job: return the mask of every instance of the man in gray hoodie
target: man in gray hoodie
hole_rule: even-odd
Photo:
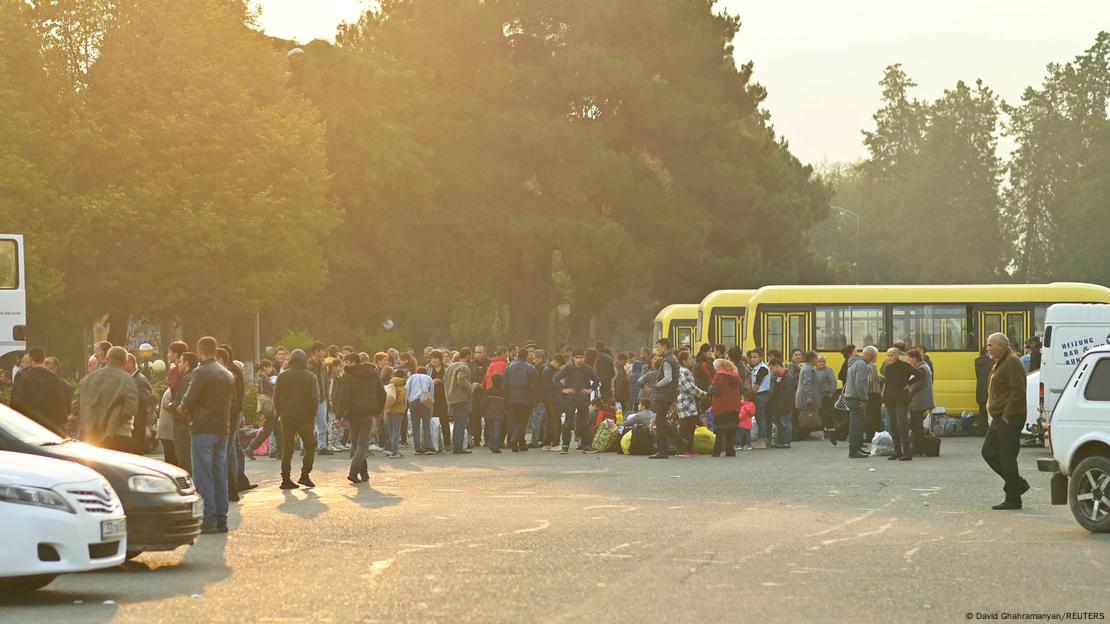
[[[869,455],[862,452],[864,415],[867,404],[870,399],[870,370],[869,363],[875,361],[878,351],[874,346],[868,346],[863,349],[862,357],[854,355],[849,359],[844,392],[845,401],[849,408],[849,458],[865,458]]]

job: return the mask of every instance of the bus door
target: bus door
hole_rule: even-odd
[[[979,345],[980,349],[985,348],[990,335],[997,333],[1004,333],[1009,339],[1012,348],[1022,349],[1029,335],[1029,314],[1028,309],[998,308],[980,309],[979,314]]]
[[[804,352],[810,349],[811,341],[810,331],[811,323],[811,313],[807,311],[776,311],[763,313],[762,324],[762,343],[764,350],[779,349],[784,355],[784,360],[789,360],[789,354],[795,349],[799,349]]]
[[[726,347],[726,349],[743,344],[745,327],[744,326],[744,315],[738,314],[725,314],[716,316],[715,320],[716,324],[715,338],[717,343]]]
[[[681,323],[672,321],[670,331],[670,338],[672,342],[672,346],[676,348],[687,347],[693,348],[695,327],[687,323]]]

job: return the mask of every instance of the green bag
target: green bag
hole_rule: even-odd
[[[594,436],[593,443],[593,448],[599,452],[606,452],[610,450],[619,443],[616,423],[611,419],[607,419],[602,422]]]

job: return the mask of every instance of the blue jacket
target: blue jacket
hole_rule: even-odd
[[[508,365],[504,375],[503,386],[508,396],[509,404],[531,404],[533,387],[538,374],[535,368],[528,362],[521,360],[516,360]]]
[[[632,362],[631,372],[629,375],[629,400],[630,406],[625,406],[625,412],[634,412],[639,401],[640,389],[639,380],[643,373],[643,361],[638,358]]]

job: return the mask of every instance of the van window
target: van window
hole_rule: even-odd
[[[12,290],[19,287],[19,275],[18,254],[17,241],[10,239],[4,239],[0,241],[0,289],[7,290]]]
[[[1110,358],[1102,358],[1096,365],[1088,380],[1084,393],[1084,397],[1090,401],[1110,401]]]

